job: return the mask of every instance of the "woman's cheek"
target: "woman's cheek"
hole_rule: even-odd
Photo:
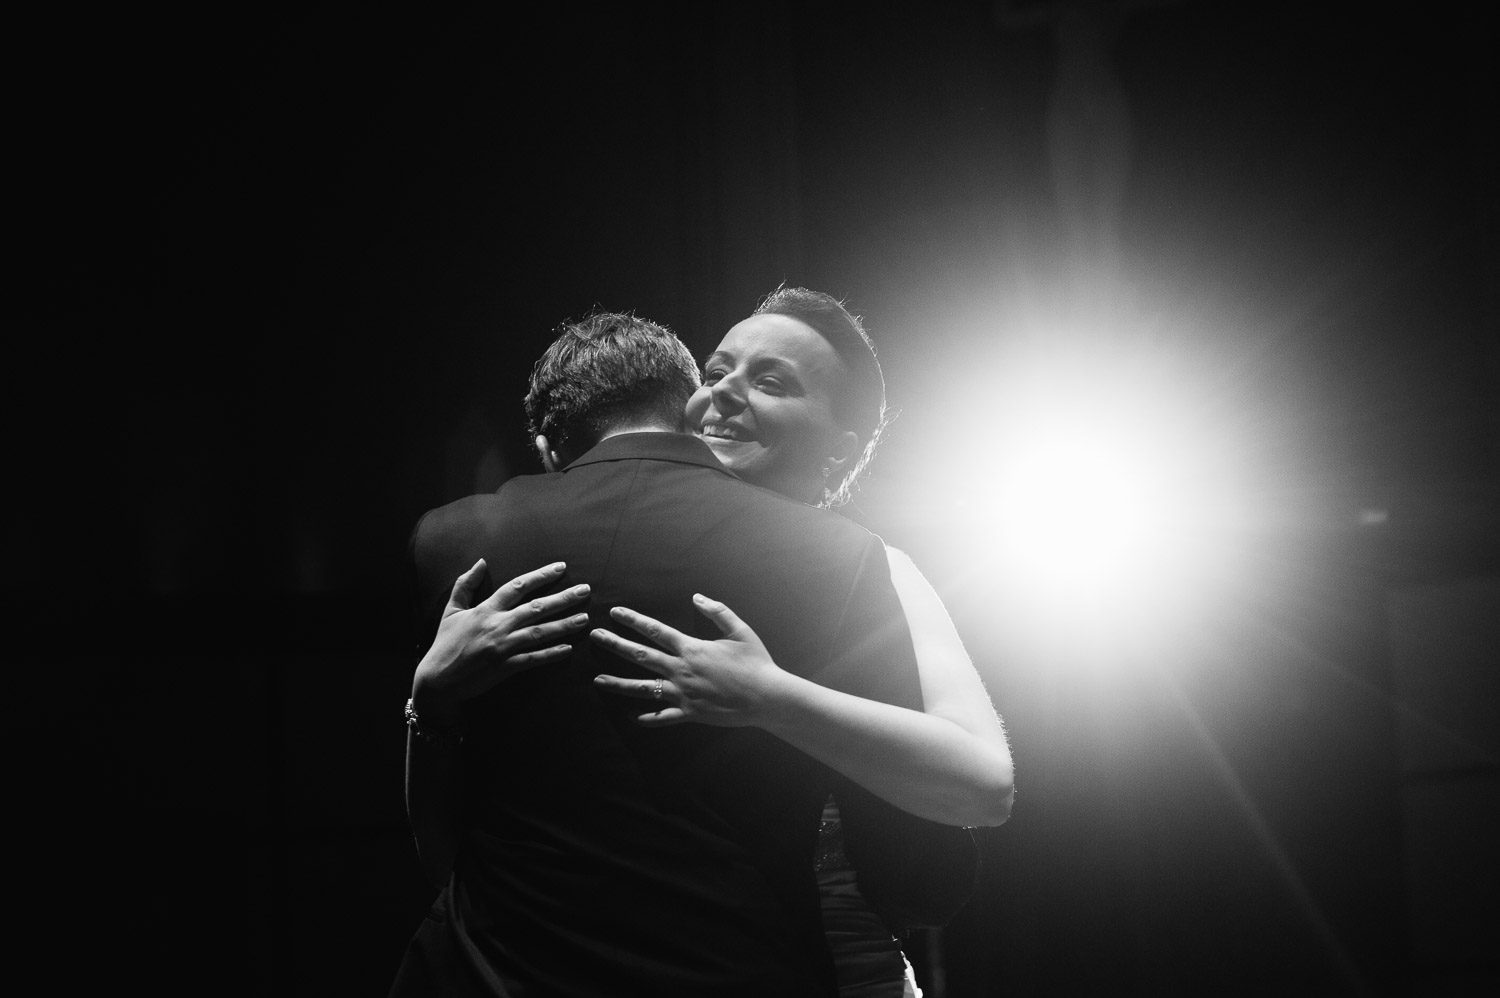
[[[708,394],[706,390],[700,389],[691,396],[684,412],[684,418],[688,428],[693,431],[697,431],[701,426],[702,421],[708,407]]]

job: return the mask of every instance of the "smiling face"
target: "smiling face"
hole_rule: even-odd
[[[822,498],[826,467],[835,476],[858,453],[859,435],[841,427],[835,417],[835,401],[848,375],[843,363],[829,343],[810,326],[789,316],[769,313],[752,316],[732,328],[705,364],[704,383],[688,403],[686,414],[689,427],[705,441],[724,465],[748,481],[811,504]]]

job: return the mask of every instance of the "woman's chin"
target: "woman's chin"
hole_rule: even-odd
[[[738,473],[749,468],[754,463],[753,459],[756,449],[752,442],[734,440],[726,438],[699,434],[698,436],[727,468]]]
[[[773,478],[766,465],[766,451],[753,441],[737,441],[723,438],[701,437],[722,465],[750,484],[769,486],[768,478]]]

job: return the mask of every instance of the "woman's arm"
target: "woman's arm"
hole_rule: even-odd
[[[886,546],[892,581],[906,616],[916,656],[926,714],[951,721],[984,745],[983,751],[998,774],[1003,774],[1003,815],[997,825],[1010,816],[1014,791],[1013,762],[1003,724],[939,596],[907,554],[899,549]]]
[[[753,631],[722,603],[694,596],[698,609],[717,623],[725,638],[702,642],[623,607],[612,615],[667,650],[661,652],[602,630],[591,632],[596,642],[658,674],[660,681],[597,676],[599,686],[634,697],[656,699],[666,706],[639,719],[649,727],[692,721],[722,726],[757,726],[771,732],[893,804],[920,817],[950,825],[998,825],[1008,819],[1013,792],[1013,769],[1001,725],[939,599],[904,555],[892,560],[893,580],[910,621],[927,712],[918,712],[828,689],[778,668]]]
[[[519,672],[567,656],[571,647],[564,640],[587,625],[586,613],[559,620],[550,619],[587,599],[589,586],[579,585],[554,595],[525,601],[525,594],[560,577],[565,567],[560,563],[516,578],[476,605],[473,598],[486,570],[483,558],[457,579],[432,644],[414,671],[411,708],[418,721],[408,732],[406,767],[406,799],[408,815],[424,877],[435,886],[442,887],[451,871],[458,838],[458,816],[462,791],[459,740],[463,704]]]

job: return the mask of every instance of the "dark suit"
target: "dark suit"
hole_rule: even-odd
[[[442,991],[522,995],[831,996],[835,987],[822,933],[811,863],[821,805],[840,781],[827,768],[760,730],[688,724],[650,731],[633,723],[644,702],[596,691],[595,674],[648,675],[583,639],[566,662],[524,672],[471,703],[464,745],[467,813],[453,881],[414,941],[396,992],[418,994],[440,976]],[[470,497],[429,513],[416,528],[412,544],[424,610],[434,624],[456,577],[483,555],[492,585],[559,559],[569,564],[562,586],[589,582],[593,625],[610,627],[609,607],[624,604],[702,638],[719,634],[690,604],[694,591],[724,601],[760,634],[779,666],[831,688],[920,709],[921,699],[911,644],[879,539],[845,520],[738,481],[697,439],[672,433],[634,433],[609,438],[560,473],[512,479],[495,495]]]

